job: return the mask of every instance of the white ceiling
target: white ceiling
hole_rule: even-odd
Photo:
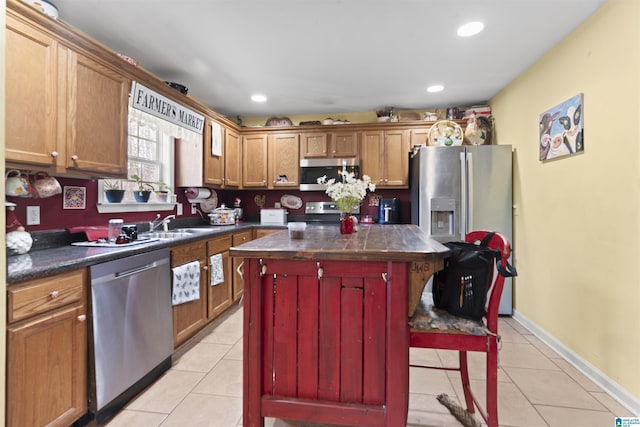
[[[165,80],[185,84],[192,96],[225,116],[270,116],[371,111],[391,105],[397,109],[420,109],[458,105],[471,105],[486,102],[600,7],[606,0],[280,0],[52,0],[59,10],[60,18],[118,52],[136,59],[140,65]],[[484,21],[485,30],[474,38],[456,37],[456,27],[470,20]],[[249,95],[260,92],[269,97],[265,104],[252,103]],[[426,86],[443,83],[445,91],[435,94],[426,93]]]

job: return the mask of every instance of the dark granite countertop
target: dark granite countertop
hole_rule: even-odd
[[[43,249],[33,249],[27,254],[11,256],[7,256],[7,284],[11,284],[42,277],[78,268],[84,267],[162,248],[174,246],[198,240],[255,228],[287,228],[283,227],[265,226],[252,222],[245,222],[230,226],[201,226],[208,231],[195,233],[188,236],[171,239],[157,240],[142,244],[132,246],[107,248],[101,247],[85,247],[73,246],[62,241],[60,246],[51,245]]]
[[[352,234],[340,234],[338,226],[312,226],[307,228],[302,239],[291,239],[288,233],[278,233],[231,248],[230,255],[235,257],[277,259],[309,260],[376,261],[420,262],[440,259],[450,251],[447,247],[432,239],[418,227],[410,224],[386,225],[363,225],[358,225],[358,231]]]

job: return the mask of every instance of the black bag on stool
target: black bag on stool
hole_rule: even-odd
[[[479,245],[463,242],[452,242],[444,243],[451,251],[449,256],[445,261],[444,269],[434,274],[433,289],[433,297],[435,307],[445,310],[453,315],[477,321],[481,320],[486,313],[487,292],[492,282],[491,268],[493,264],[501,260],[501,251],[488,248],[487,244],[495,234],[490,232]],[[498,271],[506,277],[513,275],[499,266]]]

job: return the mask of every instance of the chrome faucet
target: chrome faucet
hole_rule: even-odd
[[[169,215],[162,219],[160,219],[161,215],[157,214],[155,219],[154,220],[149,222],[149,232],[151,232],[155,231],[158,227],[163,226],[163,231],[168,231],[168,225],[172,219],[174,219],[177,217],[174,215]]]

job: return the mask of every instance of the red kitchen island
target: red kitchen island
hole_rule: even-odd
[[[308,226],[302,239],[290,239],[287,231],[273,234],[230,249],[230,256],[244,258],[243,427],[264,427],[264,416],[304,422],[351,426],[369,426],[405,427],[408,407],[409,355],[407,318],[414,310],[427,278],[442,267],[448,249],[430,238],[414,225],[361,225],[355,234],[341,235],[337,226]]]

